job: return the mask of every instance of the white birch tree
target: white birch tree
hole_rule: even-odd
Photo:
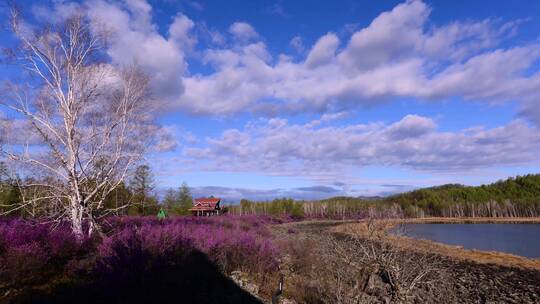
[[[10,211],[30,205],[47,204],[54,220],[70,222],[73,232],[78,236],[90,235],[97,229],[97,218],[103,213],[105,197],[123,181],[135,164],[139,162],[153,138],[156,127],[149,113],[149,79],[137,66],[119,67],[108,65],[105,52],[106,42],[105,32],[96,30],[82,11],[56,24],[41,24],[29,26],[21,18],[18,10],[12,9],[11,29],[20,43],[7,54],[29,77],[22,83],[8,83],[0,102],[11,114],[11,118],[4,118],[4,142],[1,152],[18,175],[22,193],[29,193],[24,189],[39,188],[38,194],[27,197],[23,195],[23,203]]]

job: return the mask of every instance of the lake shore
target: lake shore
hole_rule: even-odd
[[[415,289],[412,296],[420,303],[540,303],[540,270],[533,260],[507,254],[484,252],[474,252],[451,246],[390,235],[386,240],[393,246],[403,250],[403,258],[398,261],[416,260],[421,261],[426,268],[435,267],[440,268],[441,279],[429,287]],[[308,221],[287,223],[275,227],[281,231],[280,235],[290,239],[297,246],[301,247],[302,239],[312,243],[311,251],[296,250],[301,257],[317,254],[326,246],[332,247],[327,252],[336,252],[337,247],[343,250],[342,246],[351,240],[347,237],[353,233],[357,235],[365,232],[365,225],[370,221],[364,220],[346,221],[328,220],[312,220]],[[296,288],[290,285],[295,282],[312,282],[318,280],[330,280],[333,269],[342,275],[347,275],[338,271],[354,271],[349,265],[351,261],[346,259],[344,267],[332,260],[331,272],[318,271],[316,276],[308,276],[310,272],[297,274],[298,277],[285,275],[286,289],[291,298],[296,298],[290,292]],[[293,268],[286,267],[282,269],[302,269],[302,265],[306,264],[310,270],[313,263],[297,263]],[[384,297],[369,298],[369,303],[385,303]],[[335,238],[335,243],[328,243],[326,238],[330,235]],[[357,256],[353,254],[353,261],[363,258],[360,251]],[[372,296],[378,297],[377,293],[373,294],[369,289],[365,291]],[[391,228],[389,221],[379,221]],[[329,256],[324,256],[323,260],[327,260]],[[360,235],[362,239],[366,235]]]
[[[516,267],[524,269],[529,269],[540,270],[540,259],[532,259],[503,252],[474,250],[466,249],[461,246],[454,246],[428,240],[415,238],[404,236],[389,235],[386,236],[387,240],[394,245],[403,249],[426,253],[436,253],[456,260],[473,262],[483,264],[493,264],[508,267]],[[439,224],[490,223],[517,223],[540,224],[540,218],[434,218],[399,219],[379,220],[385,222],[386,230],[401,224],[415,223],[434,224]],[[365,221],[360,221],[356,223],[345,223],[331,228],[334,232],[347,234],[356,233],[362,234],[365,230]]]

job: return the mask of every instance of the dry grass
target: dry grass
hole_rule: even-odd
[[[484,264],[494,264],[506,266],[540,270],[540,259],[531,259],[506,253],[498,252],[474,250],[467,250],[460,246],[453,246],[425,240],[421,240],[403,236],[387,235],[386,239],[395,246],[408,250],[412,250],[423,253],[436,253],[460,260],[466,260]],[[420,219],[403,219],[387,220],[381,221],[381,225],[385,225],[387,229],[402,223],[540,223],[540,218],[424,218]],[[331,228],[335,232],[350,234],[352,233],[361,234],[367,231],[366,222],[360,222],[356,223],[348,223]]]

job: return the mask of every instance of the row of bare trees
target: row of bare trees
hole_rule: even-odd
[[[378,200],[366,200],[351,198],[337,198],[320,201],[295,201],[291,199],[276,199],[272,201],[255,202],[246,200],[242,200],[239,205],[230,207],[230,213],[239,215],[252,214],[278,215],[285,214],[297,217],[333,219],[348,219],[374,217],[384,217],[388,218],[403,217],[481,217],[535,217],[540,216],[540,200],[523,201],[506,199],[499,201],[493,199],[482,202],[454,201],[449,201],[444,204],[440,204],[434,207],[429,203],[413,204],[397,200],[391,197]]]
[[[151,145],[156,127],[151,115],[149,77],[136,66],[114,66],[106,62],[105,50],[108,38],[115,34],[95,27],[82,10],[55,24],[34,24],[30,27],[21,16],[20,11],[14,7],[11,11],[11,30],[19,43],[5,52],[7,60],[21,68],[24,81],[7,83],[0,100],[6,114],[0,125],[2,133],[1,154],[19,189],[38,189],[39,191],[22,191],[22,203],[17,208],[24,208],[47,202],[47,208],[54,210],[51,220],[69,220],[74,233],[79,236],[92,234],[97,227],[96,216],[103,209],[106,197],[123,182]]]

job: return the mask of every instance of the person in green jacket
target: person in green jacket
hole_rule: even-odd
[[[157,215],[158,219],[163,219],[168,217],[168,215],[161,207],[160,210]]]

